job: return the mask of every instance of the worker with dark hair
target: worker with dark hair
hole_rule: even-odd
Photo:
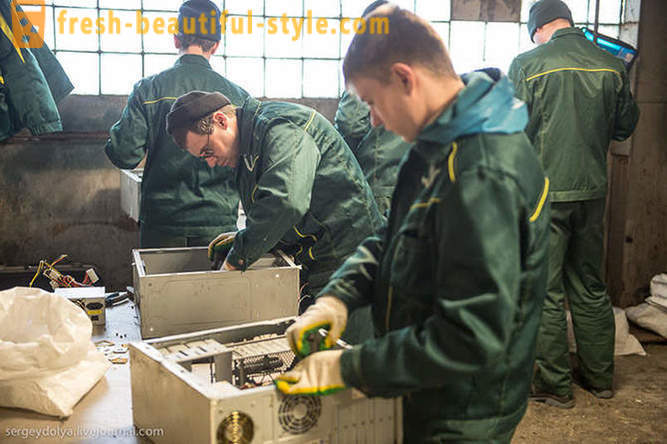
[[[141,187],[140,230],[140,244],[142,248],[199,246],[206,245],[220,232],[236,230],[239,196],[235,189],[231,170],[221,167],[209,168],[201,162],[189,156],[177,147],[166,131],[165,118],[176,98],[192,90],[215,91],[223,93],[236,105],[241,105],[249,96],[247,92],[214,71],[208,61],[218,48],[221,38],[220,11],[214,3],[208,0],[187,0],[179,9],[179,33],[172,37],[180,55],[174,66],[158,74],[142,79],[136,84],[120,119],[110,130],[110,137],[105,148],[108,158],[119,168],[135,168],[146,157]]]
[[[566,4],[559,0],[543,0],[533,4],[529,14],[528,29],[532,40],[540,46],[515,58],[509,72],[519,98],[528,104],[530,119],[525,132],[533,143],[551,183],[550,196],[552,204],[549,257],[549,275],[543,317],[538,338],[536,366],[532,399],[563,408],[572,408],[575,403],[572,391],[565,305],[567,299],[572,316],[579,364],[578,382],[598,398],[611,398],[613,394],[614,347],[615,327],[612,308],[601,273],[603,250],[603,222],[607,184],[607,151],[611,139],[624,140],[632,134],[638,120],[638,109],[631,95],[628,78],[623,62],[588,41],[583,32],[573,27],[572,15]]]
[[[223,94],[196,91],[177,98],[167,118],[167,129],[178,145],[193,157],[205,161],[210,168],[225,166],[235,170],[235,183],[247,216],[246,228],[235,233],[224,233],[211,243],[210,249],[223,251],[222,268],[226,270],[245,270],[266,253],[276,246],[292,256],[301,267],[301,280],[306,294],[315,295],[326,283],[330,276],[355,249],[360,242],[381,227],[381,218],[370,189],[351,151],[329,121],[313,109],[292,103],[260,102],[251,98],[238,108]]]
[[[309,336],[323,326],[330,330],[324,345],[332,345],[344,329],[348,315],[364,305],[371,305],[376,337],[350,349],[315,351],[297,364],[293,370],[277,378],[277,388],[287,394],[328,394],[351,386],[370,396],[403,397],[404,441],[409,443],[458,441],[509,442],[526,409],[533,366],[536,339],[545,288],[548,223],[548,184],[533,149],[523,130],[527,121],[526,107],[513,97],[512,83],[497,70],[457,75],[441,38],[425,20],[395,6],[384,5],[368,16],[388,22],[389,34],[356,34],[346,55],[343,68],[346,83],[370,108],[370,121],[402,136],[412,146],[402,162],[385,229],[367,238],[332,277],[315,302],[286,332],[291,346],[297,355],[309,354]]]

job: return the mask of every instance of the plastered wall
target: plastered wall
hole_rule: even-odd
[[[113,96],[70,96],[59,104],[65,133],[36,139],[24,133],[4,144],[0,144],[0,266],[36,264],[42,259],[53,259],[66,252],[74,262],[93,264],[104,279],[108,289],[122,289],[131,283],[130,250],[138,247],[138,231],[135,223],[120,213],[120,172],[108,160],[103,150],[109,127],[118,119],[127,97]],[[315,108],[332,120],[337,106],[336,99],[304,99],[299,102]]]

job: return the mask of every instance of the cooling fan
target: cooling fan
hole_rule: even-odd
[[[278,416],[279,422],[284,431],[296,435],[305,433],[317,424],[322,408],[322,404],[320,398],[316,397],[298,396],[287,396],[282,398],[281,404],[279,408]]]
[[[247,444],[252,441],[254,434],[254,425],[252,419],[247,415],[241,412],[233,411],[220,423],[217,432],[217,444]]]

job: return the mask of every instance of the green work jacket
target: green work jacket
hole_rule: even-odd
[[[582,31],[575,28],[557,30],[550,41],[532,50],[517,56],[510,67],[509,76],[514,83],[517,97],[528,104],[530,118],[526,131],[537,151],[545,171],[551,182],[551,201],[571,201],[603,198],[607,190],[607,150],[611,140],[625,140],[633,131],[639,118],[639,110],[631,95],[628,78],[623,62],[587,40]]]
[[[56,104],[73,90],[73,86],[59,63],[46,44],[35,48],[22,48],[21,44],[25,36],[23,28],[13,25],[21,19],[21,7],[14,2],[1,1],[0,7],[0,141],[10,137],[26,127],[33,135],[62,131],[62,124]],[[32,35],[31,39],[38,38]]]
[[[386,229],[381,235],[369,237],[335,274],[319,295],[329,294],[340,298],[350,310],[371,303],[376,337],[343,353],[341,360],[342,376],[347,385],[358,388],[369,396],[404,396],[404,442],[443,442],[453,440],[507,440],[525,412],[533,368],[535,343],[545,291],[548,224],[548,184],[532,147],[522,130],[528,118],[524,106],[514,98],[511,84],[505,76],[496,81],[483,72],[462,76],[466,85],[454,103],[422,131],[402,163]]]
[[[369,108],[353,94],[346,91],[341,98],[335,117],[335,125],[350,147],[358,161],[372,190],[380,211],[384,215],[390,208],[391,198],[397,178],[400,160],[409,149],[412,144],[407,143],[399,136],[387,130],[382,126],[372,127]]]
[[[289,103],[265,102],[249,99],[245,105],[237,110],[240,142],[240,157],[236,172],[236,182],[247,217],[246,228],[237,234],[227,260],[238,268],[245,269],[275,246],[294,256],[297,262],[304,267],[305,276],[314,288],[320,288],[332,273],[356,248],[360,242],[381,227],[381,218],[370,189],[356,160],[341,136],[323,116],[311,108]]]
[[[134,169],[146,155],[146,160],[141,187],[141,205],[139,219],[141,223],[168,233],[193,236],[210,234],[212,228],[219,227],[219,232],[235,230],[239,198],[233,183],[233,172],[230,168],[217,167],[213,168],[178,147],[166,130],[166,117],[174,101],[180,96],[193,90],[222,92],[236,105],[241,105],[249,95],[246,91],[215,72],[203,55],[182,55],[173,67],[158,74],[142,79],[135,85],[120,119],[111,129],[105,151],[111,162],[119,168]]]

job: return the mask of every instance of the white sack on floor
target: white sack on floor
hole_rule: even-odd
[[[653,277],[650,283],[650,292],[651,296],[646,299],[646,301],[652,304],[660,307],[667,310],[667,274],[663,273]]]
[[[626,308],[626,315],[632,322],[667,339],[667,274],[663,273],[655,276],[651,279],[650,286],[651,297],[646,298],[645,302],[633,307]]]
[[[635,354],[644,356],[647,354],[637,339],[629,333],[629,325],[624,310],[617,307],[613,307],[615,323],[615,347],[614,354],[617,356]],[[569,310],[566,313],[568,328],[567,336],[568,336],[569,351],[572,353],[576,352],[576,345],[572,322],[571,314]]]
[[[90,320],[82,310],[64,297],[35,288],[16,287],[10,290],[0,291],[0,406],[22,408],[53,416],[68,417],[73,413],[73,407],[104,375],[111,364],[95,347],[91,341],[92,325]]]

